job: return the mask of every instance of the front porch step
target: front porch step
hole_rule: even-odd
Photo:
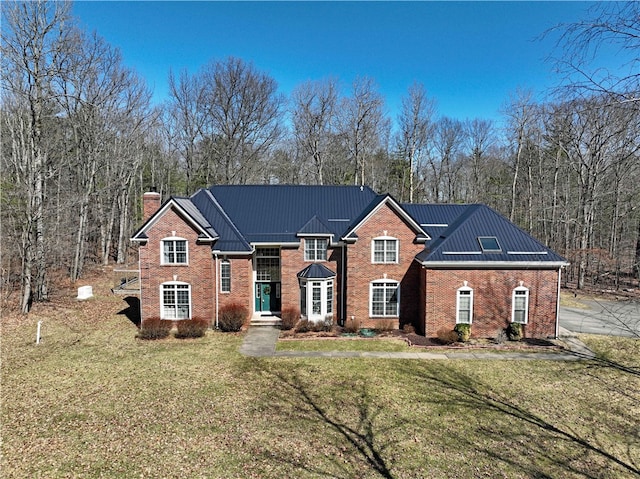
[[[276,316],[268,316],[254,315],[251,319],[250,326],[280,326],[281,322],[280,318]]]

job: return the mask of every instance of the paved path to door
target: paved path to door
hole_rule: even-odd
[[[250,326],[240,350],[243,355],[254,357],[265,357],[348,358],[425,359],[451,360],[460,359],[473,360],[477,359],[486,360],[536,360],[571,361],[595,358],[594,353],[575,337],[565,330],[560,331],[564,342],[570,350],[569,352],[489,352],[473,351],[437,353],[431,352],[388,352],[344,351],[276,351],[276,345],[280,332],[279,328],[271,326]]]

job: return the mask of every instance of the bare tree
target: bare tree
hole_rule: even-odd
[[[56,93],[53,80],[64,73],[66,58],[75,41],[75,30],[68,27],[71,21],[69,2],[38,1],[28,2],[2,2],[3,29],[2,42],[2,83],[3,97],[10,100],[17,109],[13,111],[18,117],[11,124],[14,141],[9,163],[15,186],[19,186],[24,197],[20,210],[15,213],[21,216],[22,241],[20,251],[22,258],[22,291],[21,310],[27,313],[33,301],[42,301],[48,298],[46,271],[47,264],[44,209],[48,154],[45,136],[45,123],[56,115],[55,107]]]
[[[434,142],[434,151],[430,160],[434,179],[438,184],[437,190],[442,196],[442,198],[435,198],[434,201],[445,201],[453,202],[458,201],[460,193],[458,186],[458,173],[460,169],[460,165],[459,158],[462,154],[464,146],[466,133],[464,128],[462,122],[447,117],[443,117],[438,120],[435,125]]]
[[[419,83],[414,83],[409,88],[407,96],[402,98],[402,108],[398,118],[399,129],[400,129],[397,141],[400,154],[408,164],[409,174],[409,202],[414,203],[415,176],[416,171],[421,165],[427,152],[427,144],[433,128],[433,118],[435,114],[435,100],[428,98],[425,86]]]
[[[325,181],[324,174],[325,167],[329,154],[330,143],[334,134],[336,119],[336,111],[338,100],[338,87],[336,79],[329,79],[313,82],[308,81],[295,88],[292,94],[292,107],[293,133],[302,155],[308,157],[313,168],[315,183],[323,185]]]
[[[565,74],[566,85],[570,86],[573,91],[582,91],[587,96],[594,94],[605,94],[620,102],[640,102],[640,3],[636,1],[626,2],[598,2],[590,11],[591,17],[571,24],[562,24],[549,31],[547,35],[560,31],[561,33],[557,46],[561,53],[554,61],[559,71]],[[616,47],[622,62],[618,74],[600,66],[598,60],[602,49]]]

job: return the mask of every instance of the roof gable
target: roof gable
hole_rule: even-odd
[[[196,206],[192,204],[189,198],[177,197],[170,197],[134,234],[131,239],[133,241],[146,241],[148,238],[147,231],[163,217],[167,211],[173,208],[178,212],[180,216],[198,232],[198,239],[201,241],[215,241],[219,235],[204,215],[200,212]]]
[[[297,236],[331,236],[332,234],[328,226],[321,220],[315,215],[297,232]]]

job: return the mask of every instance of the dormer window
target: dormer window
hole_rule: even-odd
[[[398,241],[396,238],[388,237],[380,237],[378,238],[374,238],[372,244],[372,263],[398,263]]]
[[[493,237],[477,237],[483,252],[486,253],[500,253],[502,250],[498,241],[497,238],[492,236]]]
[[[304,255],[304,261],[327,261],[327,254],[328,240],[325,238],[305,238]]]
[[[170,237],[162,240],[162,264],[168,265],[173,264],[188,264],[187,244],[187,240],[182,238]]]

